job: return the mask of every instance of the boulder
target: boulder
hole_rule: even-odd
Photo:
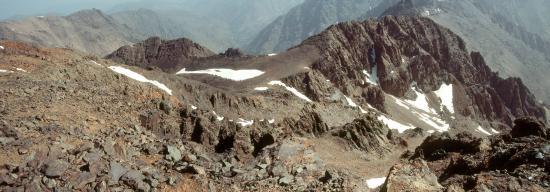
[[[443,191],[443,186],[438,182],[438,178],[435,173],[431,171],[426,162],[422,160],[416,160],[410,163],[402,163],[395,165],[392,167],[384,185],[382,187],[381,191],[386,192],[416,191],[433,192],[439,191]]]
[[[182,160],[182,156],[181,152],[177,147],[169,145],[167,145],[166,148],[166,159],[171,161],[176,162]]]
[[[524,117],[522,118],[516,119],[514,122],[515,126],[513,128],[511,132],[512,137],[516,138],[519,137],[523,137],[532,135],[537,136],[544,138],[548,137],[548,128],[546,128],[544,123],[534,118],[530,117]]]
[[[110,165],[110,169],[111,169],[109,173],[112,181],[118,182],[121,177],[128,172],[128,169],[120,164],[121,163],[111,162]]]
[[[44,170],[44,174],[49,177],[58,177],[63,175],[69,168],[70,164],[67,162],[63,160],[53,160],[55,161],[51,161],[46,164],[46,168]]]

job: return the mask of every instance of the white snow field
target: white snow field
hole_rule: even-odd
[[[108,68],[117,73],[122,74],[128,77],[137,81],[146,83],[150,83],[162,90],[166,92],[170,95],[172,95],[172,90],[170,89],[165,85],[157,81],[147,79],[147,78],[140,74],[130,70],[123,67],[117,66],[111,66]]]
[[[222,78],[231,80],[236,81],[241,81],[257,77],[263,75],[265,72],[259,70],[253,69],[247,69],[237,70],[220,68],[216,69],[209,69],[193,71],[188,71],[187,72],[185,68],[175,73],[178,74],[207,74],[217,76]]]
[[[308,98],[308,97],[301,93],[296,89],[292,87],[287,86],[287,85],[280,81],[272,81],[267,84],[272,85],[277,85],[282,86],[287,90],[294,94],[296,96],[308,102],[312,102],[312,100]]]

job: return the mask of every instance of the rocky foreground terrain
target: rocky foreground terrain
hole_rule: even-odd
[[[548,189],[548,131],[545,110],[518,78],[503,79],[489,69],[480,53],[468,52],[463,39],[426,18],[410,17],[384,17],[378,21],[348,22],[335,25],[284,53],[266,56],[247,56],[235,48],[217,55],[185,39],[166,41],[156,38],[131,46],[123,47],[104,60],[67,49],[53,48],[40,48],[16,41],[0,41],[0,173],[0,191],[324,191],[544,191]]]
[[[480,139],[470,134],[464,133],[455,135],[443,134],[435,134],[430,136],[413,152],[404,154],[405,161],[392,167],[387,180],[381,190],[386,191],[547,191],[550,187],[550,178],[548,174],[550,170],[550,150],[549,129],[541,122],[528,118],[522,118],[515,121],[515,125],[511,132],[487,139]]]

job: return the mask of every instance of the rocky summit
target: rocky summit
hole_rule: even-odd
[[[229,48],[218,54],[186,37],[170,40],[154,37],[129,45],[120,45],[113,53],[92,55],[75,47],[64,48],[15,40],[0,40],[0,191],[263,191],[549,191],[550,134],[548,109],[518,77],[501,77],[481,52],[472,51],[468,42],[450,29],[424,15],[408,14],[389,15],[380,18],[340,22],[307,37],[300,43],[285,51],[263,55],[252,55],[238,48]],[[369,15],[405,7],[414,1],[368,1]],[[320,3],[307,0],[275,21],[291,20],[289,15],[298,13],[307,6]],[[353,0],[339,4],[335,1],[323,10],[339,10],[353,5]],[[94,51],[106,52],[108,46]],[[318,27],[329,24],[312,22]],[[335,19],[321,18],[327,22]]]

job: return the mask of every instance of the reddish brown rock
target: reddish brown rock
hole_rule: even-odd
[[[345,22],[330,27],[325,31],[305,41],[302,45],[313,45],[319,48],[322,57],[312,67],[319,71],[345,94],[363,92],[362,96],[368,96],[367,100],[380,102],[378,94],[369,93],[373,87],[379,87],[385,92],[401,98],[411,89],[411,84],[415,84],[424,92],[436,91],[443,83],[456,85],[455,95],[460,104],[454,106],[459,115],[501,122],[511,127],[513,118],[524,116],[533,116],[539,119],[545,119],[544,109],[537,103],[535,98],[519,79],[515,78],[502,79],[487,66],[482,56],[478,53],[470,53],[466,48],[465,42],[458,36],[449,30],[426,18],[384,16],[377,21],[371,20],[360,22]],[[377,86],[365,82],[366,76],[363,71],[378,76]],[[383,109],[378,104],[376,108]]]
[[[152,37],[140,43],[135,44],[131,46],[125,46],[120,48],[116,51],[106,57],[106,58],[111,59],[116,62],[147,68],[152,68],[157,67],[165,71],[173,71],[182,68],[193,59],[215,55],[212,51],[195,43],[188,39],[183,38],[174,40],[163,40],[158,37]]]
[[[515,126],[513,128],[511,133],[512,137],[523,137],[531,135],[546,138],[544,137],[548,137],[548,127],[547,129],[543,122],[537,120],[537,119],[526,117],[523,118],[517,119],[514,122]]]

